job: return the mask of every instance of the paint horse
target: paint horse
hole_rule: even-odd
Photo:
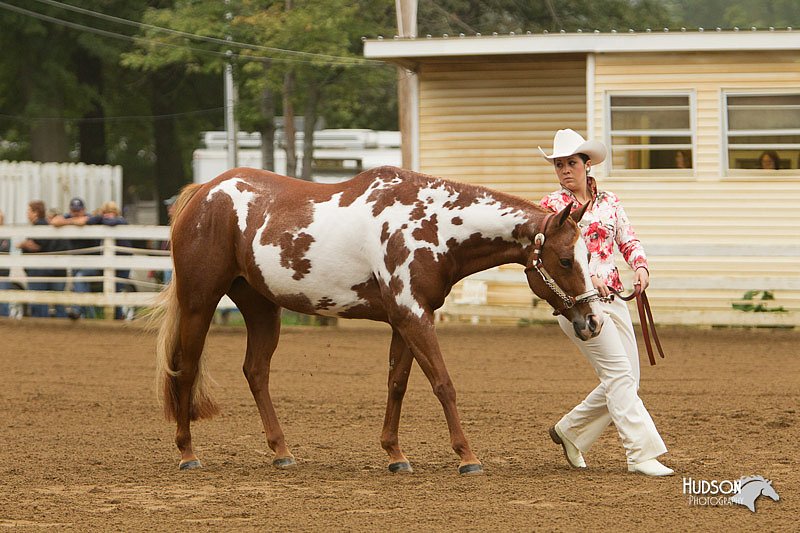
[[[525,200],[482,187],[458,183],[392,167],[369,169],[343,184],[317,184],[243,167],[227,171],[207,184],[186,186],[177,201],[170,234],[175,276],[162,295],[161,322],[157,345],[158,375],[165,415],[177,422],[176,444],[181,454],[180,469],[201,467],[192,447],[190,422],[217,414],[217,407],[209,392],[203,357],[205,338],[219,299],[226,293],[238,307],[247,326],[247,346],[243,369],[259,411],[276,468],[294,466],[269,393],[270,360],[279,341],[280,309],[331,317],[368,319],[390,323],[392,331],[389,359],[388,397],[381,439],[393,472],[411,472],[411,465],[399,446],[398,431],[402,403],[413,360],[422,368],[443,408],[453,449],[460,456],[460,473],[483,471],[464,434],[456,407],[454,386],[449,376],[435,334],[434,311],[441,306],[454,284],[468,275],[509,262],[525,265],[530,288],[570,320],[583,339],[598,335],[601,325],[596,293],[590,284],[586,248],[576,225],[584,210],[570,216],[570,205],[557,215]]]

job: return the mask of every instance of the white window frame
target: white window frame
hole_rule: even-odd
[[[605,142],[608,149],[607,166],[608,175],[621,176],[643,175],[650,176],[657,174],[662,176],[693,177],[697,175],[697,116],[696,91],[692,89],[681,89],[683,90],[641,91],[606,91],[604,101],[605,105],[604,120],[606,125],[605,132]],[[618,96],[641,97],[663,97],[686,96],[689,100],[690,146],[680,145],[661,145],[668,148],[683,149],[690,149],[692,154],[692,169],[614,169],[613,162],[612,121],[611,98]],[[663,130],[674,135],[684,135],[684,131],[670,130]],[[640,131],[623,131],[622,134],[635,135],[641,135]]]
[[[800,95],[800,87],[795,88],[757,89],[722,89],[720,93],[721,127],[721,168],[724,176],[737,176],[759,174],[766,174],[775,175],[775,171],[756,169],[734,169],[730,167],[729,150],[728,96],[767,96]],[[782,150],[800,150],[800,147],[773,143],[763,149]],[[796,130],[772,130],[777,134],[785,134],[800,133],[800,127]],[[777,171],[777,173],[797,173],[799,169],[786,169]],[[757,135],[770,130],[754,130],[753,134]],[[755,150],[761,150],[756,146]]]

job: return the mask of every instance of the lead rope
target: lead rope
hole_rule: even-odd
[[[615,295],[625,301],[629,301],[635,298],[644,341],[646,349],[651,366],[655,366],[656,362],[650,339],[650,332],[652,332],[652,337],[655,342],[659,354],[662,360],[665,356],[657,334],[651,308],[645,291],[634,290],[630,295],[624,296],[619,292],[612,290],[612,299]]]

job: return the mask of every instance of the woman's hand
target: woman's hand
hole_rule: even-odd
[[[594,287],[597,291],[600,296],[605,298],[609,296],[610,292],[606,284],[595,275],[591,275],[590,278]]]
[[[644,267],[640,267],[636,269],[634,276],[634,291],[638,294],[646,290],[649,286],[649,271]]]

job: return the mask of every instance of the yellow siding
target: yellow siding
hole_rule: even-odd
[[[696,309],[726,311],[748,289],[772,287],[778,301],[767,302],[771,308],[780,305],[795,312],[800,311],[800,258],[796,255],[800,247],[800,202],[800,175],[776,176],[767,173],[745,177],[728,177],[723,166],[723,90],[745,90],[800,89],[800,61],[794,53],[729,53],[643,54],[612,54],[596,56],[594,103],[596,110],[594,136],[605,141],[608,93],[643,91],[685,91],[694,95],[696,133],[694,158],[696,175],[690,177],[655,171],[602,176],[602,185],[621,197],[643,243],[654,248],[666,246],[679,252],[682,245],[723,245],[730,248],[730,253],[717,251],[707,256],[691,255],[653,256],[651,260],[654,277],[651,298],[662,310]],[[685,280],[686,288],[661,289],[658,285],[659,277],[669,277],[671,287]],[[705,287],[690,287],[699,280],[706,280]],[[770,255],[784,250],[786,255]]]
[[[595,109],[594,137],[606,141],[606,95],[610,92],[638,92],[679,91],[693,93],[696,100],[696,146],[694,163],[697,178],[717,180],[724,175],[722,151],[722,90],[745,90],[800,89],[800,60],[796,53],[786,52],[753,53],[707,52],[675,54],[600,54],[595,56],[595,88],[593,96]],[[598,172],[606,170],[602,166]]]
[[[680,175],[679,171],[649,171],[608,176],[604,165],[594,167],[601,187],[618,193],[645,247],[651,249],[652,287],[649,292],[657,320],[666,323],[798,324],[800,306],[800,174],[728,176],[722,166],[722,95],[724,90],[800,89],[800,58],[794,53],[708,53],[672,54],[597,54],[592,99],[594,110],[592,137],[606,141],[606,95],[610,92],[637,92],[684,91],[693,95],[696,132],[693,175]],[[423,172],[481,184],[535,200],[557,187],[552,168],[541,159],[536,146],[549,147],[555,129],[567,127],[586,133],[586,61],[580,57],[535,57],[530,61],[489,59],[426,63],[420,70],[420,159]],[[530,307],[531,296],[520,271],[518,282],[488,280],[488,304]],[[791,313],[745,313],[731,308],[748,289],[772,289],[777,300],[766,305],[786,307]],[[534,311],[515,316],[547,318],[549,310],[540,304]]]
[[[456,62],[425,63],[420,70],[420,165],[423,172],[467,182],[484,184],[499,190],[537,200],[555,187],[556,181],[551,168],[542,158],[536,146],[549,147],[554,131],[559,128],[569,127],[586,133],[586,118],[585,59],[581,57],[560,58],[556,61],[544,58],[529,60],[480,61],[467,59]]]

